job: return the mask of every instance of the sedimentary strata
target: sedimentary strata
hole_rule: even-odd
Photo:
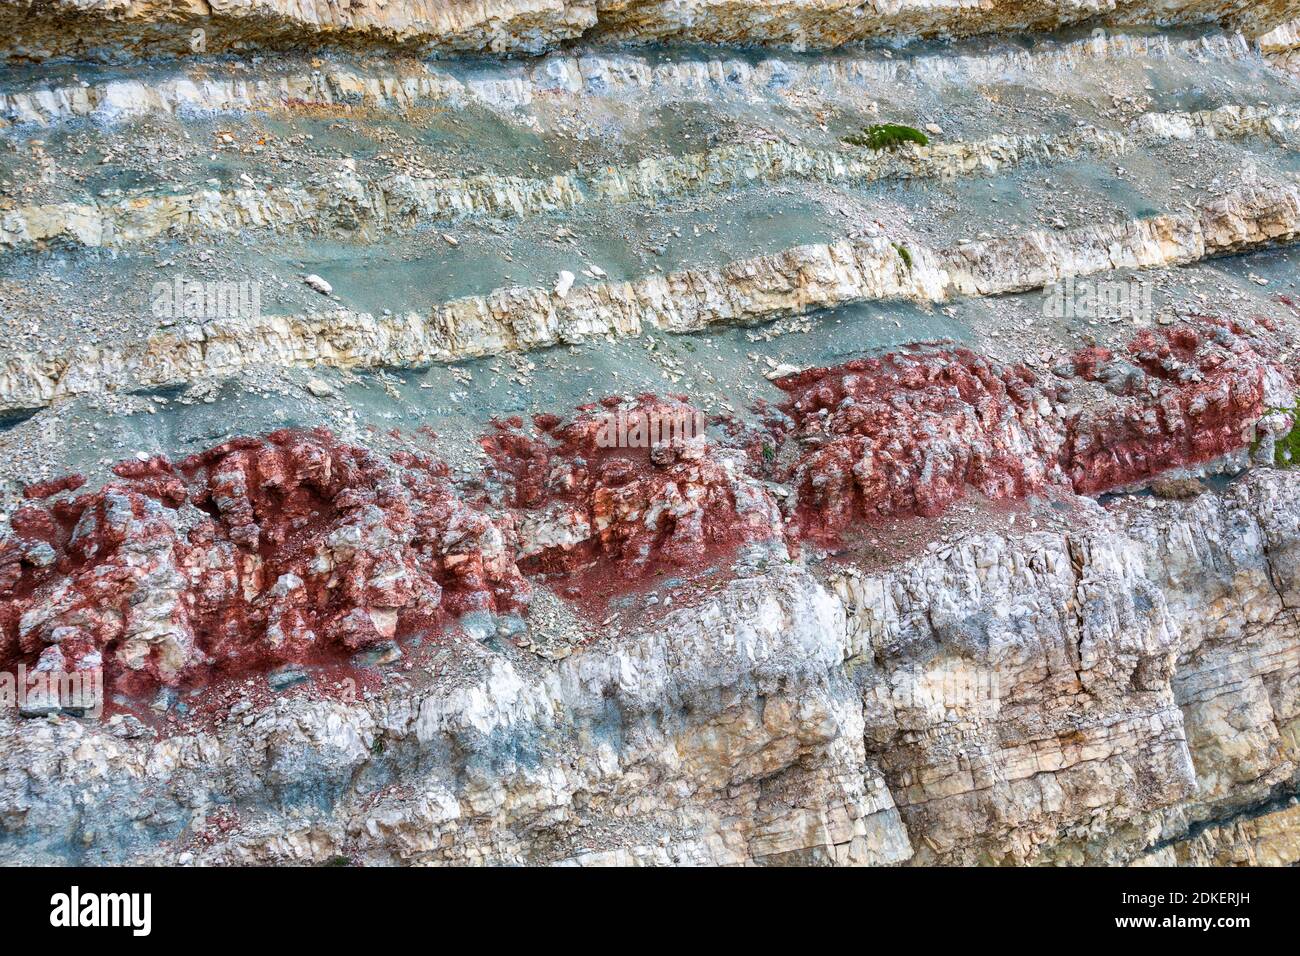
[[[0,248],[116,247],[169,238],[214,239],[265,230],[280,234],[370,239],[382,233],[470,219],[513,219],[571,210],[586,204],[655,202],[782,182],[849,184],[995,175],[1014,168],[1120,157],[1134,148],[1129,135],[1085,125],[1068,132],[995,136],[971,142],[944,142],[877,152],[861,148],[817,149],[786,141],[746,142],[678,156],[650,156],[633,165],[607,167],[595,173],[572,171],[541,178],[488,174],[462,178],[422,178],[399,172],[380,179],[359,175],[354,162],[344,161],[314,184],[142,193],[121,198],[15,205],[0,212]],[[1129,124],[1137,135],[1155,140],[1228,139],[1267,135],[1285,144],[1293,139],[1300,121],[1295,106],[1231,105],[1205,111],[1142,114]],[[426,74],[365,84],[349,73],[314,81],[327,101],[367,90],[371,99],[409,103],[462,84]],[[53,113],[128,110],[127,95],[109,90],[94,97],[52,94],[40,102],[0,98],[0,109],[21,120]],[[213,81],[182,81],[150,92],[144,105],[174,108],[182,95],[221,108],[246,107],[260,95],[243,84],[225,92]],[[308,92],[285,79],[279,95]]]
[[[219,716],[212,728],[159,737],[123,717],[104,725],[67,720],[38,725],[3,722],[5,787],[6,859],[124,860],[436,862],[721,863],[765,862],[916,863],[1126,862],[1140,857],[1287,860],[1285,817],[1249,814],[1295,788],[1297,622],[1289,603],[1297,545],[1294,475],[1273,472],[1248,476],[1226,493],[1109,512],[1085,508],[1069,530],[973,535],[883,572],[839,571],[824,585],[799,565],[775,564],[644,627],[538,671],[472,641],[455,644],[464,669],[455,683],[418,690],[394,688],[360,702],[289,696],[262,710]],[[223,793],[223,810],[194,794]],[[64,784],[82,780],[75,803]],[[1249,730],[1224,734],[1225,720]]]
[[[59,397],[134,385],[159,386],[230,374],[259,363],[285,367],[327,365],[343,368],[416,367],[434,362],[544,347],[596,335],[638,335],[644,326],[682,334],[712,325],[757,322],[853,302],[896,299],[935,304],[957,296],[994,295],[1040,288],[1073,276],[1175,265],[1292,242],[1300,232],[1300,192],[1291,186],[1251,187],[1201,206],[1195,213],[1166,215],[1110,225],[973,242],[942,251],[877,236],[802,247],[712,270],[691,270],[629,282],[595,282],[570,289],[510,288],[446,303],[425,317],[412,313],[382,317],[341,311],[308,316],[217,320],[162,330],[140,343],[114,347],[82,345],[45,354],[12,353],[0,367],[0,410],[36,409]]]
[[[137,196],[101,203],[71,202],[14,208],[0,213],[0,248],[21,249],[50,246],[115,247],[159,238],[232,236],[249,230],[368,237],[379,231],[466,220],[522,218],[574,208],[587,203],[634,203],[718,192],[775,182],[850,183],[991,175],[1012,167],[1064,162],[1084,157],[1105,158],[1122,155],[1129,147],[1123,135],[1086,126],[1068,133],[994,137],[981,142],[940,144],[888,151],[811,149],[787,142],[745,143],[682,156],[650,157],[627,167],[610,167],[590,176],[568,173],[541,179],[486,174],[462,179],[421,179],[398,173],[377,182],[357,176],[354,162],[343,162],[329,180],[315,186],[255,188]]]
[[[108,663],[120,688],[176,683],[202,673],[321,659],[440,630],[452,616],[514,614],[529,602],[521,571],[567,583],[574,596],[617,593],[640,576],[712,565],[724,571],[740,547],[759,544],[782,554],[805,538],[831,540],[859,526],[902,515],[938,516],[971,491],[997,501],[1055,492],[1089,494],[1145,483],[1170,470],[1195,468],[1291,431],[1295,417],[1272,412],[1298,392],[1293,371],[1270,358],[1282,350],[1270,329],[1210,321],[1137,336],[1126,359],[1092,348],[1048,376],[995,364],[962,347],[915,349],[778,379],[791,400],[774,411],[764,453],[709,437],[702,413],[682,399],[608,399],[581,409],[569,422],[543,414],[529,431],[520,419],[501,422],[482,440],[502,489],[479,504],[451,486],[435,459],[403,452],[389,459],[335,442],[327,433],[276,432],[263,439],[239,439],[174,464],[162,457],[118,464],[115,482],[85,494],[78,476],[30,486],[0,557],[0,661],[31,657],[45,670],[88,670]],[[1101,397],[1070,401],[1072,391],[1100,385]],[[573,586],[587,572],[604,582]]]
[[[0,91],[0,122],[50,125],[85,116],[106,124],[149,115],[200,115],[213,112],[273,111],[284,112],[314,108],[405,110],[427,105],[457,108],[474,103],[511,112],[563,96],[579,103],[605,97],[630,100],[657,93],[706,101],[720,95],[779,96],[786,92],[827,97],[855,94],[889,82],[944,87],[1000,81],[1008,75],[1058,71],[1067,77],[1073,68],[1111,61],[1185,62],[1190,65],[1247,61],[1257,55],[1251,43],[1239,34],[1207,34],[1193,39],[1146,33],[1100,33],[1089,38],[1042,42],[1028,50],[1010,45],[958,53],[895,55],[830,55],[818,62],[788,57],[697,57],[649,58],[632,51],[571,56],[556,52],[534,60],[498,64],[498,76],[464,75],[451,63],[368,61],[359,64],[323,63],[316,69],[267,76],[266,71],[228,63],[221,72],[204,67],[143,79],[120,77],[101,82],[47,83]],[[1270,55],[1282,47],[1260,44]]]
[[[1180,0],[1175,3],[1116,0],[1082,4],[1068,0],[1000,0],[979,4],[924,0],[863,5],[842,0],[789,4],[724,2],[717,0],[670,3],[659,0],[619,0],[597,4],[586,0],[490,0],[474,4],[445,0],[403,0],[399,3],[362,2],[342,11],[324,4],[294,5],[275,0],[200,8],[150,0],[122,0],[107,6],[76,0],[37,4],[29,0],[8,0],[0,10],[0,23],[11,37],[4,50],[11,59],[30,60],[67,56],[113,58],[139,54],[173,56],[193,53],[322,45],[391,51],[477,51],[538,53],[583,35],[603,41],[758,44],[827,49],[866,39],[962,36],[1021,30],[1050,30],[1090,22],[1114,26],[1219,24],[1260,36],[1296,17],[1295,0]]]
[[[0,712],[0,863],[1293,864],[1300,860],[1300,472],[1297,132],[1297,0],[900,1],[366,0],[338,4],[0,1],[0,699],[18,674],[37,688]],[[1035,293],[1066,280],[1122,278],[1143,293],[1120,315]],[[128,304],[172,274],[204,284],[204,301],[145,318]],[[879,122],[916,144],[871,151],[848,134]],[[264,284],[278,316],[214,294]]]

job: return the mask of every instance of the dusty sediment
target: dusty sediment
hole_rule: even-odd
[[[691,270],[629,282],[594,282],[567,290],[514,288],[445,303],[427,317],[414,314],[379,316],[341,311],[298,317],[284,316],[212,321],[162,330],[142,342],[116,347],[77,346],[61,352],[10,355],[0,375],[0,410],[38,409],[55,398],[123,387],[174,385],[259,364],[293,367],[333,366],[343,368],[407,367],[579,341],[591,335],[639,335],[644,327],[685,334],[715,325],[758,322],[854,302],[888,300],[941,303],[958,296],[988,296],[1036,289],[1075,276],[1185,264],[1291,242],[1300,234],[1300,192],[1294,186],[1251,187],[1206,204],[1195,212],[1064,231],[1039,231],[1020,237],[975,242],[945,250],[932,250],[878,236],[802,247],[713,270]]]

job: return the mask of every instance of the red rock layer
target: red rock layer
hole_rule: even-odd
[[[117,688],[135,693],[155,686],[296,662],[334,660],[365,647],[435,629],[466,611],[520,611],[530,595],[519,569],[558,578],[567,595],[603,601],[668,568],[726,567],[738,547],[749,543],[833,539],[859,522],[904,515],[936,516],[972,489],[991,499],[1012,499],[1059,488],[1095,494],[1244,448],[1266,408],[1266,395],[1294,395],[1295,377],[1275,359],[1286,350],[1266,325],[1206,321],[1137,336],[1126,357],[1089,347],[1050,375],[990,361],[965,348],[925,346],[789,376],[776,383],[790,396],[747,456],[745,428],[735,421],[724,443],[705,435],[703,417],[682,398],[612,398],[579,409],[572,421],[537,415],[532,433],[516,418],[482,440],[506,498],[497,518],[458,495],[434,461],[402,452],[388,457],[338,443],[326,432],[276,432],[263,439],[238,439],[173,465],[164,458],[121,463],[116,479],[92,494],[78,494],[85,480],[74,475],[30,487],[0,548],[0,666],[23,662],[61,671],[104,666]],[[787,519],[756,471],[793,487]]]
[[[835,368],[807,370],[776,382],[791,398],[780,407],[788,425],[776,427],[778,440],[795,439],[799,451],[780,477],[794,485],[799,501],[794,521],[800,534],[837,534],[856,521],[898,515],[938,515],[973,487],[990,498],[1020,497],[1065,480],[1056,463],[1065,438],[1062,422],[1053,415],[1054,387],[1025,368],[995,364],[964,348],[924,347],[856,361]]]
[[[630,401],[614,398],[581,408],[573,420],[563,424],[553,416],[537,416],[538,438],[525,433],[519,420],[502,424],[482,442],[507,485],[510,505],[517,510],[521,567],[532,572],[565,573],[596,565],[613,581],[662,565],[688,566],[743,543],[782,538],[780,511],[765,489],[745,474],[744,454],[722,448],[704,434],[704,416],[682,400],[644,396]]]
[[[1059,485],[1088,495],[1145,481],[1169,470],[1200,464],[1248,446],[1265,411],[1268,379],[1275,394],[1295,394],[1294,375],[1276,359],[1285,350],[1267,324],[1208,320],[1137,335],[1124,359],[1096,346],[1082,350],[1052,377],[993,363],[962,347],[919,347],[828,369],[811,369],[776,382],[790,397],[770,428],[778,445],[776,477],[793,485],[798,494],[793,523],[797,535],[836,535],[858,521],[897,515],[936,516],[972,489],[992,499],[1018,498]],[[1088,382],[1096,393],[1065,405],[1064,398]]]
[[[1273,361],[1281,350],[1265,326],[1205,319],[1194,325],[1177,326],[1160,332],[1142,331],[1129,347],[1129,359],[1118,359],[1101,349],[1076,356],[1074,372],[1087,381],[1104,382],[1112,394],[1106,400],[1086,407],[1071,423],[1064,465],[1078,494],[1092,494],[1150,479],[1163,471],[1202,463],[1247,446],[1253,439],[1255,425],[1265,412],[1265,378],[1271,373],[1289,382],[1289,373]]]
[[[60,497],[23,506],[12,518],[13,535],[0,546],[0,660],[41,658],[69,670],[104,665],[119,688],[130,691],[223,671],[261,669],[285,662],[324,659],[433,628],[442,616],[476,609],[515,610],[527,602],[529,590],[518,572],[501,526],[454,495],[435,462],[406,454],[388,458],[335,442],[326,432],[275,432],[263,439],[238,439],[174,465],[162,458],[117,466],[118,479],[93,494]]]

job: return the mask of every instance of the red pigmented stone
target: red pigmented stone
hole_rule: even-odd
[[[877,519],[897,515],[938,515],[973,487],[991,498],[1019,497],[1065,480],[1055,462],[1066,438],[1062,423],[1051,415],[1055,391],[1025,368],[997,365],[964,348],[922,347],[826,369],[810,369],[776,382],[791,398],[780,407],[790,424],[778,437],[796,441],[796,457],[780,477],[795,485],[799,498],[793,524],[801,535],[833,535],[860,519]]]
[[[1248,446],[1266,409],[1265,394],[1294,395],[1295,375],[1273,358],[1283,352],[1269,324],[1200,319],[1196,323],[1140,333],[1130,345],[1127,360],[1097,346],[1081,350],[1050,379],[1022,367],[999,366],[962,347],[921,347],[827,369],[810,369],[776,382],[790,396],[772,429],[776,442],[784,444],[776,477],[795,485],[799,502],[791,523],[797,535],[837,535],[857,521],[900,515],[936,516],[972,489],[992,499],[1019,498],[1059,486],[1087,495],[1140,483],[1171,470],[1202,464]],[[1064,404],[1070,379],[1100,386],[1099,393],[1078,404]]]
[[[567,573],[596,566],[613,582],[663,564],[679,566],[697,564],[729,552],[741,543],[782,538],[779,511],[769,493],[745,474],[743,454],[721,448],[704,434],[705,419],[695,408],[681,401],[646,395],[631,402],[614,396],[584,407],[568,424],[541,421],[546,437],[535,438],[513,428],[500,429],[481,440],[507,484],[511,506],[518,511],[519,558],[524,569],[549,573]]]
[[[126,463],[102,490],[53,507],[27,506],[14,515],[12,536],[0,546],[0,656],[30,658],[56,644],[70,669],[104,665],[120,690],[137,691],[211,674],[261,670],[287,662],[325,661],[370,645],[434,629],[447,617],[473,610],[514,611],[526,605],[530,592],[512,560],[508,522],[499,522],[455,496],[440,464],[409,454],[387,457],[338,443],[326,432],[279,431],[260,439],[236,439],[173,466],[164,459]]]
[[[24,497],[30,500],[36,500],[45,499],[64,492],[78,489],[86,483],[86,478],[78,474],[71,474],[59,478],[36,483],[26,486],[23,491]]]
[[[1115,369],[1113,364],[1088,369],[1093,380],[1107,376],[1112,395],[1090,406],[1072,420],[1064,464],[1076,492],[1092,494],[1144,481],[1168,470],[1196,465],[1244,448],[1253,440],[1255,425],[1266,411],[1266,376],[1276,376],[1279,392],[1295,394],[1290,372],[1272,360],[1280,351],[1265,327],[1203,319],[1195,325],[1182,325],[1158,332],[1144,330],[1130,344],[1131,367]]]

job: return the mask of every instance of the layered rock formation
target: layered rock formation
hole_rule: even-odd
[[[1293,475],[1260,473],[1220,496],[1105,512],[1092,505],[1071,516],[1071,530],[962,535],[940,550],[879,573],[839,568],[822,583],[799,565],[752,570],[719,592],[539,672],[510,654],[458,641],[454,682],[423,689],[394,688],[355,702],[288,697],[261,711],[234,710],[207,729],[159,737],[125,718],[95,723],[5,724],[4,788],[7,859],[280,861],[678,863],[1122,862],[1146,858],[1293,862],[1296,847],[1285,823],[1297,776],[1295,667],[1300,639],[1292,603],[1297,526]],[[64,780],[85,780],[74,805]]]
[[[0,1],[0,738],[0,863],[1288,865],[1300,862],[1300,435],[1297,0],[797,0],[359,0],[351,4]],[[192,280],[204,295],[149,310],[142,289]],[[891,123],[898,145],[860,133]],[[256,286],[256,308],[227,293]]]
[[[450,616],[514,614],[529,603],[521,571],[566,583],[571,597],[619,594],[635,578],[713,565],[724,572],[742,545],[761,545],[780,556],[806,539],[830,542],[860,526],[903,515],[939,516],[970,492],[995,501],[1047,494],[1098,494],[1240,455],[1254,445],[1271,461],[1273,440],[1296,427],[1295,415],[1275,411],[1298,392],[1294,370],[1271,359],[1284,348],[1271,328],[1209,321],[1137,336],[1126,359],[1093,347],[1047,376],[991,362],[965,348],[925,347],[777,379],[791,400],[766,414],[769,430],[759,438],[729,422],[721,440],[707,435],[705,416],[682,398],[608,399],[582,408],[568,423],[551,414],[535,416],[533,435],[516,416],[481,439],[496,472],[480,494],[451,486],[437,460],[403,451],[387,459],[335,442],[329,434],[283,431],[227,443],[176,463],[146,456],[115,466],[117,480],[90,494],[78,474],[29,486],[0,558],[5,588],[0,595],[0,658],[82,670],[109,662],[122,688],[178,683],[205,673],[316,659],[444,629]],[[1091,385],[1101,398],[1076,394]]]
[[[595,335],[638,335],[648,327],[675,333],[695,332],[715,324],[752,323],[849,303],[877,300],[944,302],[958,296],[989,296],[1040,288],[1074,276],[1175,265],[1293,242],[1300,233],[1300,189],[1282,185],[1247,188],[1209,203],[1193,213],[973,242],[940,251],[876,236],[801,247],[712,270],[690,270],[628,282],[598,281],[561,291],[556,288],[508,288],[443,304],[427,318],[413,313],[385,316],[340,312],[303,316],[235,317],[162,329],[146,340],[117,347],[76,346],[43,354],[14,353],[0,364],[0,412],[38,408],[56,398],[126,387],[175,385],[262,364],[351,368],[407,367],[579,341]]]
[[[293,5],[276,0],[198,5],[147,0],[124,0],[106,5],[73,0],[38,5],[30,0],[7,0],[0,10],[0,23],[12,37],[5,51],[10,58],[38,60],[54,56],[92,56],[120,58],[125,54],[171,55],[321,44],[393,50],[539,52],[585,34],[605,41],[664,41],[774,45],[826,49],[865,39],[964,36],[996,32],[1056,29],[1089,22],[1125,26],[1217,23],[1260,36],[1297,16],[1294,0],[1151,0],[996,0],[986,3],[911,0],[901,3],[804,0],[797,3],[633,0],[594,3],[589,0],[403,0],[399,3],[365,2],[340,10],[325,4]]]
[[[1007,168],[1122,155],[1129,147],[1123,136],[1086,126],[1070,133],[995,137],[985,141],[921,146],[902,152],[812,150],[784,142],[736,145],[680,157],[648,158],[633,166],[606,169],[590,177],[570,173],[541,179],[484,175],[465,179],[426,180],[400,174],[375,182],[359,179],[353,162],[342,163],[332,180],[315,186],[136,196],[101,204],[63,203],[14,208],[0,216],[0,248],[43,250],[51,246],[115,247],[166,237],[212,237],[254,230],[367,236],[376,232],[473,219],[527,218],[591,203],[637,203],[725,191],[772,182],[857,183],[995,174]],[[1267,118],[1253,113],[1234,122],[1226,116],[1217,125],[1239,134],[1291,128],[1282,116],[1270,125]],[[1183,135],[1184,126],[1214,133],[1215,120],[1178,117],[1151,125],[1165,135]]]
[[[460,77],[436,62],[382,59],[354,65],[321,62],[318,68],[274,75],[233,62],[218,74],[204,66],[146,79],[119,76],[99,83],[46,81],[0,92],[0,119],[8,123],[50,125],[85,116],[110,124],[137,116],[209,111],[237,113],[250,110],[291,111],[311,108],[355,106],[383,110],[399,110],[434,104],[454,109],[473,104],[514,111],[561,96],[577,102],[606,97],[627,101],[652,93],[706,100],[726,92],[755,96],[777,91],[817,94],[843,88],[862,92],[892,81],[911,79],[938,86],[993,82],[1005,76],[1057,69],[1065,73],[1087,64],[1126,61],[1214,63],[1250,61],[1254,47],[1241,34],[1209,34],[1189,39],[1161,34],[1100,32],[1086,39],[1043,40],[1030,49],[991,47],[977,52],[917,54],[904,59],[884,54],[856,55],[846,52],[811,61],[786,57],[678,56],[668,60],[625,52],[593,52],[576,57],[558,53],[510,64],[509,75]],[[1272,56],[1286,47],[1280,38],[1260,47]]]

